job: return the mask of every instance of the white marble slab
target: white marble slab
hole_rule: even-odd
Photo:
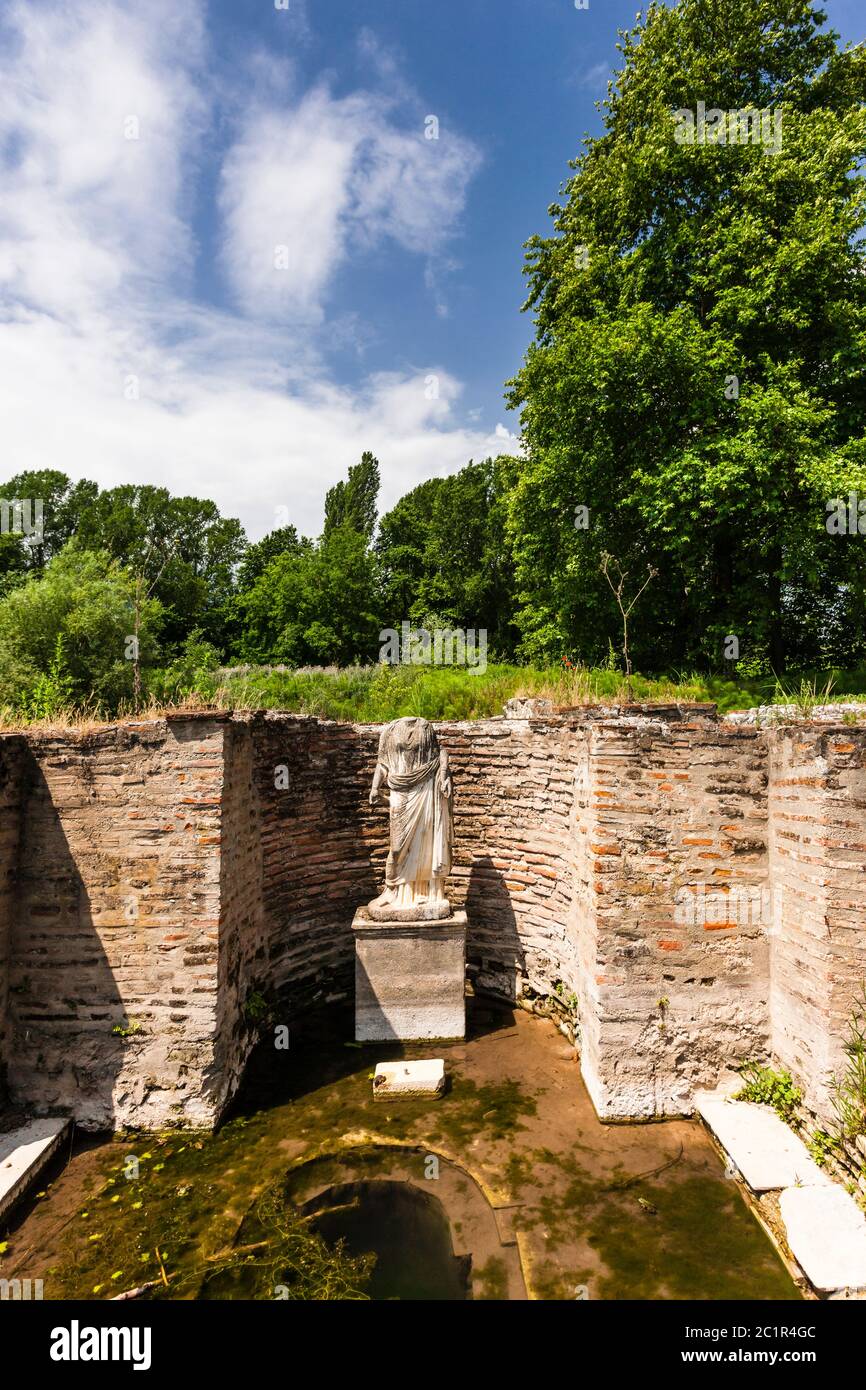
[[[702,1096],[695,1101],[698,1112],[715,1135],[746,1182],[756,1192],[778,1190],[801,1185],[826,1188],[832,1186],[831,1179],[813,1161],[803,1143],[770,1107],[744,1102],[737,1102],[711,1096]]]
[[[779,1201],[789,1247],[815,1290],[827,1293],[843,1289],[866,1290],[866,1217],[854,1200],[842,1187],[834,1184],[826,1187],[790,1187],[781,1193]]]
[[[422,1060],[381,1063],[376,1065],[373,1082],[373,1094],[375,1100],[424,1097],[435,1098],[443,1094],[445,1087],[445,1068],[443,1059]]]
[[[21,1127],[0,1134],[0,1218],[6,1213],[35,1179],[59,1146],[70,1121],[64,1118],[44,1118],[31,1120]]]

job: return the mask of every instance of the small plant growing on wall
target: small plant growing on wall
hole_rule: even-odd
[[[572,1017],[576,1017],[578,1013],[579,1003],[576,993],[572,991],[568,991],[565,983],[561,980],[557,980],[554,984],[553,988],[555,996]]]
[[[791,1075],[785,1071],[777,1071],[750,1060],[739,1071],[746,1084],[735,1094],[734,1099],[772,1106],[786,1123],[796,1126],[796,1113],[803,1099],[803,1092],[794,1085]]]
[[[131,1018],[124,1024],[117,1024],[112,1029],[112,1034],[122,1038],[126,1038],[140,1032],[142,1026],[140,1022]]]
[[[802,679],[798,689],[787,689],[777,679],[773,697],[773,704],[792,706],[805,721],[811,719],[816,709],[829,702],[835,680],[832,676],[820,691],[815,680]]]
[[[272,1019],[272,1008],[265,996],[258,988],[252,987],[248,992],[242,1006],[242,1012],[247,1022],[256,1029],[264,1029],[269,1025]]]
[[[820,1128],[815,1130],[807,1145],[808,1150],[814,1162],[820,1167],[824,1167],[829,1159],[839,1148],[839,1139],[826,1130]]]
[[[840,1134],[844,1138],[853,1139],[866,1133],[866,982],[863,982],[849,1014],[846,1036],[843,1046],[846,1057],[846,1066],[841,1076],[833,1076],[831,1084],[831,1100]]]

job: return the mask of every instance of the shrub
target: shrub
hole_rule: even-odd
[[[772,1106],[783,1120],[789,1124],[794,1123],[796,1112],[803,1099],[803,1092],[795,1086],[789,1073],[785,1071],[776,1071],[751,1060],[740,1069],[745,1085],[733,1098]]]
[[[846,1066],[842,1076],[833,1076],[831,1084],[831,1099],[840,1133],[843,1138],[853,1138],[866,1133],[866,982],[864,982],[849,1014],[844,1050],[846,1057]]]

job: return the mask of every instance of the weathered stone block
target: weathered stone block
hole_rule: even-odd
[[[757,1193],[796,1186],[822,1187],[830,1185],[830,1179],[814,1162],[802,1141],[776,1113],[767,1106],[709,1096],[698,1098],[697,1109],[750,1187]]]
[[[465,1036],[465,958],[467,913],[459,910],[442,922],[374,922],[363,907],[355,915],[352,928],[355,942],[355,1036],[358,1041],[382,1041],[439,1038],[461,1038]]]
[[[444,1059],[425,1059],[377,1064],[373,1080],[373,1096],[375,1100],[427,1098],[436,1098],[444,1094],[446,1083]]]
[[[69,1127],[69,1120],[60,1118],[36,1119],[0,1135],[0,1219],[5,1216],[49,1162],[57,1150]]]

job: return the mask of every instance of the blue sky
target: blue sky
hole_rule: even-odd
[[[584,132],[601,126],[596,108],[616,56],[616,29],[633,24],[636,0],[591,0],[585,11],[565,0],[298,0],[279,10],[272,0],[145,0],[134,6],[106,0],[14,1],[4,7],[0,36],[0,285],[1,426],[7,475],[26,467],[56,467],[109,484],[147,481],[215,499],[225,513],[240,516],[253,539],[286,520],[317,533],[325,490],[369,447],[381,457],[384,506],[423,479],[516,444],[517,421],[503,406],[503,382],[518,367],[532,326],[522,313],[522,241],[542,229]],[[859,0],[829,0],[828,17],[846,40],[862,37]],[[438,140],[425,138],[429,116],[438,120]]]

